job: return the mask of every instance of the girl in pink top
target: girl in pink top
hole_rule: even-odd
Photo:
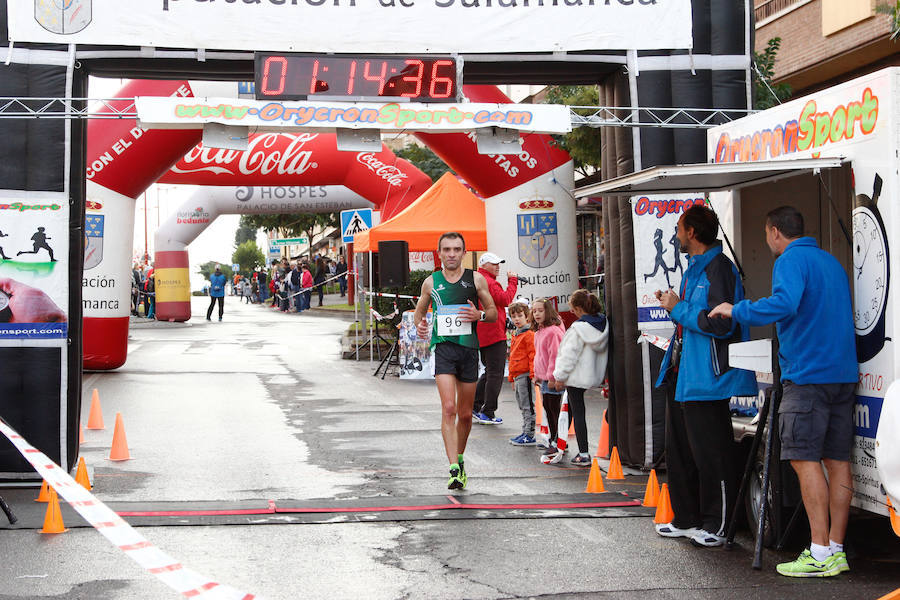
[[[543,454],[551,457],[557,454],[556,442],[558,435],[558,424],[562,393],[555,390],[552,386],[557,352],[565,332],[560,317],[553,304],[548,299],[539,299],[534,301],[531,307],[533,321],[535,354],[534,361],[534,369],[535,383],[540,384],[541,394],[544,409],[547,415],[548,426],[550,431],[550,446]]]

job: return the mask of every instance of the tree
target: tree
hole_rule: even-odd
[[[774,76],[774,67],[776,56],[781,44],[781,37],[776,37],[769,40],[763,52],[754,52],[754,64],[755,70],[753,96],[753,109],[763,110],[779,104],[790,97],[792,93],[790,85],[785,83],[773,84],[772,80]]]
[[[408,161],[425,173],[435,182],[445,173],[451,170],[444,161],[440,158],[429,148],[415,144],[411,144],[396,152],[397,156]]]
[[[200,265],[197,272],[202,275],[208,281],[214,272],[216,266],[219,265],[222,272],[226,277],[226,280],[231,280],[233,277],[233,272],[230,265],[225,263],[224,261],[210,261]]]
[[[339,227],[339,216],[335,213],[311,213],[307,214],[248,215],[242,217],[243,222],[245,218],[249,226],[271,230],[280,229],[285,236],[292,237],[305,236],[312,243],[313,233],[317,227]]]
[[[575,169],[585,176],[590,175],[593,170],[599,170],[601,163],[601,133],[599,129],[588,127],[578,127],[566,135],[553,135],[556,144],[568,152],[573,159]],[[599,90],[597,86],[582,86],[563,85],[548,87],[545,102],[573,106],[597,106],[599,102]],[[574,109],[581,114],[589,115],[594,111]]]
[[[241,217],[239,226],[235,234],[235,248],[247,241],[255,241],[258,228],[251,226],[247,221],[247,215],[242,215]]]
[[[245,275],[249,275],[256,268],[265,265],[265,256],[254,241],[248,240],[239,245],[234,252],[232,256],[233,263],[240,265],[240,272]]]

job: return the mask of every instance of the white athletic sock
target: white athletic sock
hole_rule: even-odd
[[[831,540],[830,541],[830,550],[832,554],[835,554],[839,552],[843,552],[843,544],[840,544]]]
[[[815,560],[820,562],[823,561],[833,554],[829,546],[819,545],[811,542],[810,547],[810,552],[812,556]]]

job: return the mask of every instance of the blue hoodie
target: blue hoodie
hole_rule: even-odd
[[[814,238],[804,237],[792,241],[773,265],[772,296],[751,303],[748,299],[734,305],[732,318],[749,326],[767,325],[775,322],[779,341],[779,360],[782,381],[789,380],[796,384],[853,383],[858,381],[858,366],[855,348],[855,336],[847,274],[836,259],[827,252],[819,248]]]
[[[758,394],[754,372],[728,367],[728,345],[732,342],[746,341],[749,337],[747,330],[730,319],[709,318],[707,313],[721,302],[735,303],[743,299],[743,288],[734,265],[722,252],[721,242],[717,242],[704,253],[690,257],[682,280],[681,299],[671,312],[672,320],[683,328],[683,344],[675,391],[675,400],[679,402],[724,400],[736,396],[750,396]],[[656,387],[666,384],[674,344],[670,344],[662,363]]]
[[[218,272],[220,273],[213,273],[210,278],[210,297],[225,297],[225,291],[226,279],[224,273]]]

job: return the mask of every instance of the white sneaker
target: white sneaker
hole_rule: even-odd
[[[692,538],[702,531],[697,528],[689,528],[681,529],[676,527],[671,523],[666,523],[664,524],[655,524],[656,531],[660,536],[670,538],[676,538],[681,537]]]
[[[721,546],[725,543],[726,539],[725,537],[715,533],[711,533],[705,530],[699,530],[696,534],[691,537],[691,543],[696,546],[709,547],[716,547]]]

